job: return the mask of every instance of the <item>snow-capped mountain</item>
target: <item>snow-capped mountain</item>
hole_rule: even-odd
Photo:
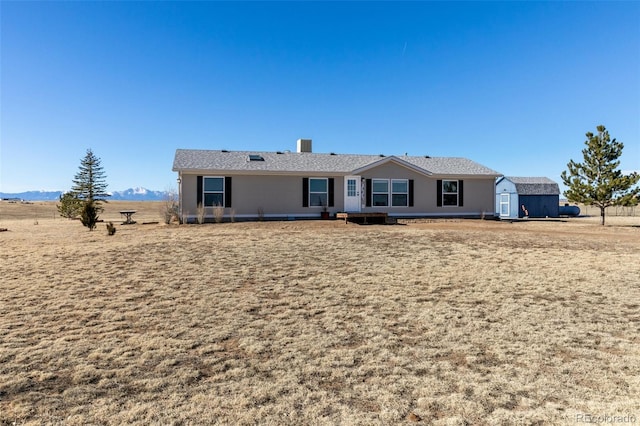
[[[149,190],[141,187],[137,187],[119,191],[110,192],[111,196],[108,200],[149,201],[159,201],[164,199],[168,194],[164,191]],[[28,192],[14,193],[0,193],[0,199],[18,199],[28,201],[58,201],[62,191],[26,191]]]
[[[26,191],[28,192],[14,193],[0,193],[0,199],[16,199],[28,201],[52,201],[59,200],[59,198],[62,193],[61,191]]]
[[[111,193],[111,197],[108,199],[119,200],[125,200],[148,201],[159,201],[164,199],[167,194],[163,191],[159,191],[149,190],[145,188],[139,187],[134,188],[130,188],[122,191],[115,191]]]

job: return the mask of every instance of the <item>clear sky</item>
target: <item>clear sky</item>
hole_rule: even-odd
[[[176,188],[176,176],[171,170],[175,148],[246,150],[295,150],[297,138],[312,138],[314,152],[467,157],[506,175],[559,177],[570,158],[580,160],[586,132],[603,123],[614,137],[625,144],[621,169],[640,170],[640,2],[321,2],[76,2],[0,1],[1,36],[0,153],[0,192],[69,189],[81,159],[89,147],[102,161],[110,191],[139,186],[157,190]]]

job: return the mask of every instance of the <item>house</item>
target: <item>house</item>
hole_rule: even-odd
[[[557,183],[552,180],[545,177],[505,177],[498,178],[496,185],[496,211],[501,219],[514,219],[526,217],[535,218],[539,218],[550,217],[554,218],[559,217],[559,197],[560,191]]]
[[[406,156],[361,155],[313,153],[311,139],[299,139],[296,152],[268,152],[177,149],[172,170],[178,173],[180,209],[183,220],[193,220],[199,205],[205,205],[207,218],[213,217],[213,206],[223,206],[225,217],[233,215],[237,218],[319,218],[323,209],[333,214],[340,212],[379,212],[398,217],[479,217],[488,213],[493,215],[495,202],[495,179],[501,175],[495,171],[465,158],[435,158],[427,156]]]

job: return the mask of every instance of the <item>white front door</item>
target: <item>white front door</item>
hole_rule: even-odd
[[[361,180],[359,176],[345,176],[344,201],[344,210],[347,212],[361,212]]]

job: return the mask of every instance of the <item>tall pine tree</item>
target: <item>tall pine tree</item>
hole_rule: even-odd
[[[106,203],[106,198],[111,195],[106,192],[107,188],[106,177],[99,158],[95,156],[91,149],[88,149],[86,155],[81,161],[78,172],[73,179],[73,186],[71,190],[80,199],[84,201],[92,200],[98,204],[104,200]]]
[[[95,229],[95,224],[98,218],[97,213],[103,210],[100,206],[100,202],[107,202],[105,199],[111,195],[106,192],[107,188],[106,177],[99,158],[95,156],[91,149],[88,149],[86,155],[81,161],[78,172],[73,179],[73,185],[71,192],[84,204],[81,213],[82,223],[91,230]]]
[[[568,188],[565,195],[569,201],[599,207],[601,214],[601,225],[605,225],[605,211],[607,207],[619,205],[624,206],[636,204],[640,188],[634,186],[640,181],[640,175],[636,173],[624,174],[618,168],[620,164],[619,158],[622,154],[624,144],[615,140],[611,140],[608,132],[604,126],[600,124],[597,128],[597,134],[586,132],[586,148],[582,150],[584,162],[579,163],[572,160],[567,164],[568,170],[562,172],[561,177],[564,183]]]

